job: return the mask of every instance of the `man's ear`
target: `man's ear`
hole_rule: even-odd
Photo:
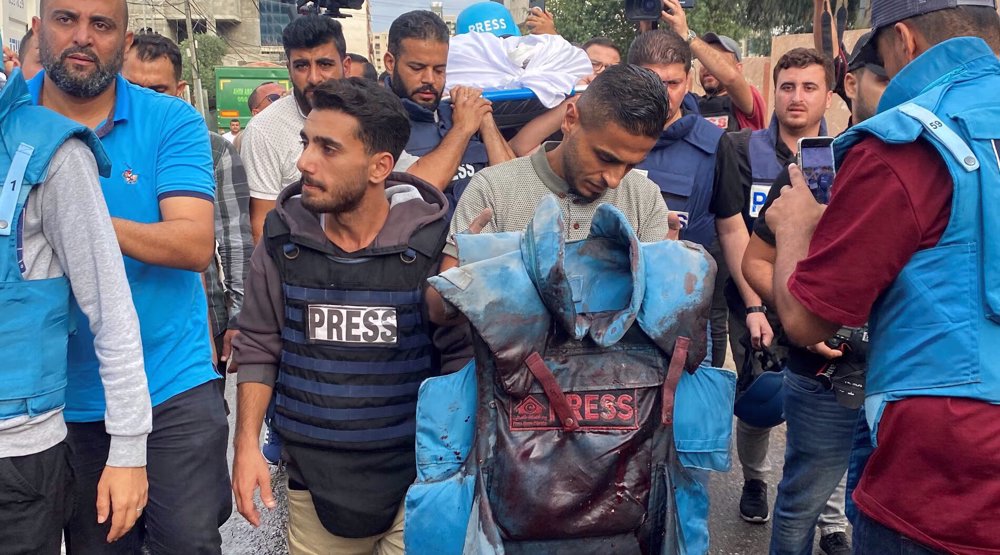
[[[580,125],[580,115],[578,106],[576,102],[572,102],[567,104],[566,112],[561,126],[561,130],[565,136],[567,136]]]
[[[853,101],[857,100],[859,81],[853,72],[847,72],[844,77],[844,87],[846,96]]]
[[[384,66],[386,71],[389,75],[393,74],[395,63],[395,58],[391,53],[387,51],[384,55],[383,62],[384,60]]]
[[[177,87],[177,96],[183,98],[186,90],[189,84],[184,80],[179,80]]]
[[[894,31],[898,40],[898,45],[904,55],[904,59],[907,64],[911,62],[923,52],[927,48],[921,48],[921,44],[923,39],[911,26],[908,22],[899,22],[894,25]]]
[[[347,79],[350,75],[350,72],[353,60],[349,56],[345,56],[343,62],[343,77]]]
[[[396,161],[390,153],[386,152],[381,152],[372,156],[369,171],[369,183],[384,183],[394,168]]]

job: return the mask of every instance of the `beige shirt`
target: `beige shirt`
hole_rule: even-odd
[[[286,187],[298,181],[301,175],[296,166],[298,159],[302,152],[302,146],[300,136],[306,117],[301,111],[292,94],[277,100],[250,120],[241,140],[241,153],[247,175],[251,198],[266,200],[275,200],[280,192]]]
[[[472,220],[488,207],[493,210],[493,219],[483,228],[482,233],[512,232],[526,229],[539,203],[546,195],[555,194],[567,225],[567,241],[578,241],[588,237],[593,217],[600,204],[611,204],[623,212],[642,242],[653,242],[665,239],[669,230],[667,207],[657,186],[645,176],[633,170],[626,175],[617,188],[609,189],[596,201],[588,201],[569,192],[569,185],[551,169],[545,154],[559,144],[550,141],[529,157],[523,157],[484,169],[473,177],[458,203],[451,223],[449,239],[443,252],[457,259],[457,248],[454,241],[454,234],[466,231]]]

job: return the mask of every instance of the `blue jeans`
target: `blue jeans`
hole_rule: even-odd
[[[852,496],[859,482],[867,462],[874,450],[871,440],[871,434],[863,407],[859,411],[858,420],[855,428],[854,441],[850,457],[846,489],[846,515],[853,525],[858,519],[859,511],[853,501]]]
[[[826,389],[816,380],[793,373],[786,369],[784,373],[784,413],[787,429],[787,441],[782,480],[779,484],[775,503],[770,551],[771,555],[812,555],[816,520],[847,470],[859,411],[846,408],[836,402],[834,393]]]
[[[897,555],[932,555],[940,553],[924,546],[880,524],[859,511],[855,522],[854,520],[853,547],[854,553],[862,554]]]

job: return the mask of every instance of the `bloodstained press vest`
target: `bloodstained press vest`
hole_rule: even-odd
[[[724,132],[696,114],[687,114],[664,131],[644,161],[636,167],[641,170],[646,170],[648,177],[659,187],[671,210],[686,212],[690,215],[687,224],[681,232],[681,238],[708,247],[716,239],[715,218],[709,209],[714,185],[716,158],[719,142]]]
[[[779,136],[778,121],[776,116],[772,116],[771,122],[768,128],[751,132],[748,144],[748,157],[752,175],[748,209],[750,218],[757,218],[764,205],[771,188],[775,180],[785,168],[779,163],[777,158],[776,147]],[[820,135],[825,136],[827,132],[825,117],[820,123]]]
[[[71,332],[70,303],[71,293],[69,280],[64,276],[49,279],[25,280],[21,249],[24,207],[33,188],[45,182],[53,155],[66,140],[75,137],[84,141],[94,153],[100,173],[106,176],[110,170],[110,164],[98,139],[90,130],[45,108],[33,106],[26,85],[18,69],[0,91],[0,175],[5,177],[0,195],[0,338],[0,350],[3,354],[3,384],[0,388],[0,420],[23,416],[32,417],[64,407],[67,378],[67,341]]]
[[[461,266],[431,279],[431,285],[468,318],[476,333],[476,360],[458,373],[425,381],[418,404],[417,481],[407,494],[405,542],[408,553],[704,553],[708,545],[708,501],[704,470],[728,470],[735,374],[699,365],[706,355],[707,318],[716,265],[700,246],[675,240],[641,245],[623,214],[609,204],[598,207],[588,240],[566,244],[566,226],[554,197],[544,198],[526,232],[457,236]]]
[[[312,495],[321,521],[332,533],[347,537],[365,537],[383,532],[390,526],[406,490],[414,478],[413,451],[417,389],[423,380],[440,372],[423,293],[426,277],[437,264],[449,225],[443,218],[418,230],[404,246],[368,250],[349,257],[336,255],[329,246],[294,237],[277,211],[270,212],[265,223],[266,247],[280,274],[285,301],[281,359],[276,386],[273,426],[285,441],[289,453]],[[360,467],[369,471],[370,476],[347,476],[337,470]],[[357,499],[345,498],[352,491]]]
[[[1000,103],[993,94],[983,94],[1000,88],[1000,62],[982,39],[965,37],[947,40],[933,47],[902,69],[885,91],[878,115],[850,129],[835,142],[835,155],[839,164],[853,146],[869,135],[889,144],[903,144],[922,139],[933,145],[947,165],[954,185],[949,222],[937,246],[916,252],[873,307],[870,319],[870,348],[866,392],[866,413],[871,423],[873,442],[877,437],[877,424],[886,403],[914,396],[941,396],[973,399],[1000,404],[1000,187]]]
[[[408,99],[401,99],[410,119],[410,136],[405,149],[407,153],[420,157],[437,148],[443,138],[452,129],[452,105],[448,102],[442,102],[436,111],[431,111]],[[488,156],[485,147],[476,135],[470,140],[455,175],[444,192],[449,202],[449,214],[453,213],[458,200],[474,174],[488,166]]]

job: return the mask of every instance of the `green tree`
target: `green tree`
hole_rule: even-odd
[[[547,9],[552,12],[558,32],[567,40],[580,45],[593,37],[602,36],[611,39],[624,54],[636,33],[636,26],[624,17],[624,0],[548,0]]]
[[[197,54],[202,84],[207,93],[209,109],[215,109],[215,67],[221,64],[223,58],[227,51],[227,46],[223,39],[215,35],[195,33],[194,38],[197,45]],[[182,78],[188,82],[189,86],[193,86],[192,67],[190,57],[191,40],[187,39],[180,43],[183,65]]]

